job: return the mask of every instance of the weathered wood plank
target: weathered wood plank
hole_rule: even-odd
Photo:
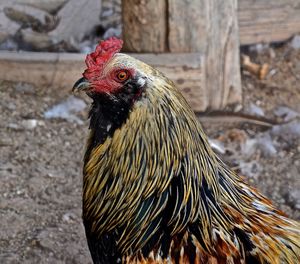
[[[233,103],[241,102],[242,98],[242,94],[240,68],[239,49],[238,23],[237,18],[237,0],[229,0],[225,1],[221,0],[209,0],[211,1],[202,0],[202,4],[206,3],[206,9],[204,15],[210,19],[207,20],[206,39],[206,48],[203,52],[205,55],[205,86],[208,91],[209,106],[213,109],[222,109],[227,105]]]
[[[238,0],[238,17],[240,32],[240,41],[242,45],[264,42],[268,43],[278,41],[283,41],[291,37],[292,35],[300,32],[300,0]]]
[[[205,15],[205,11],[207,6],[203,1],[191,0],[173,0],[169,1],[168,8],[168,22],[169,32],[168,41],[170,52],[187,52],[204,51],[206,48],[207,27],[207,23],[212,22],[206,20],[210,19]]]
[[[171,52],[199,52],[203,53],[205,58],[204,73],[205,77],[204,90],[207,98],[209,107],[215,109],[219,109],[224,107],[229,103],[241,101],[241,88],[240,75],[239,52],[239,41],[237,19],[236,8],[237,10],[237,0],[212,0],[208,1],[204,0],[173,0],[169,2],[169,46]]]
[[[167,19],[166,15],[167,5],[167,0],[156,1],[158,0],[122,0],[122,14],[123,24],[123,28],[124,50],[132,52],[166,52],[167,34]]]
[[[80,77],[85,68],[84,61],[85,55],[81,54],[64,53],[26,52],[19,53],[13,52],[0,52],[0,80],[7,80],[31,83],[42,88],[52,87],[54,90],[60,88],[71,89],[76,80]],[[177,54],[172,54],[131,54],[130,55],[150,64],[161,71],[167,76],[174,81],[176,85],[180,88],[188,101],[195,111],[204,111],[207,107],[207,99],[205,95],[203,82],[204,82],[202,70],[203,68],[203,57],[200,53]]]
[[[243,45],[265,42],[283,41],[291,37],[292,35],[300,32],[300,0],[238,0],[238,20],[240,39],[240,43]],[[154,51],[144,50],[150,52],[165,52],[164,41],[168,42],[169,47],[171,52],[196,52],[195,42],[198,46],[198,51],[203,51],[202,47],[206,42],[199,43],[195,40],[204,39],[206,27],[210,25],[204,22],[208,18],[205,12],[207,11],[206,4],[211,4],[213,1],[199,1],[173,0],[168,2],[168,19],[165,15],[165,1],[155,1],[158,8],[158,4],[163,6],[157,12],[158,15],[152,18],[155,22],[148,23],[149,12],[143,15],[137,7],[136,11],[130,10],[132,18],[137,25],[136,18],[148,25],[147,28],[151,31],[151,25],[155,29],[156,33],[163,37],[167,37],[165,30],[166,25],[162,23],[168,20],[169,39],[162,40],[160,43],[160,48]],[[147,30],[138,33],[136,37],[140,36],[139,41],[143,41],[144,45],[149,46],[149,39],[153,43],[155,39]],[[127,27],[123,30],[128,30],[126,34],[131,34],[132,27]],[[123,0],[127,8],[130,9],[129,4],[127,0]],[[126,25],[127,20],[123,21]],[[225,5],[227,1],[223,1]],[[135,50],[139,52],[143,50]]]

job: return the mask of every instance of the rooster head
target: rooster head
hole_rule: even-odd
[[[119,53],[122,47],[123,41],[113,37],[99,43],[94,52],[88,54],[85,61],[87,68],[83,73],[83,77],[76,82],[73,88],[73,91],[86,91],[88,95],[92,97],[104,95],[112,96],[117,99],[120,95],[124,99],[135,101],[142,93],[146,83],[149,78],[149,71],[154,71],[151,67],[125,54]]]

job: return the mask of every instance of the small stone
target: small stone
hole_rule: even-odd
[[[300,114],[293,110],[288,107],[282,106],[277,107],[274,111],[274,114],[279,117],[284,119],[284,121],[289,121],[299,116],[300,116]]]
[[[268,49],[269,49],[270,45],[269,47],[269,44],[265,44],[260,43],[250,46],[250,51],[255,52],[257,52],[259,54]]]
[[[18,195],[20,195],[24,192],[21,190],[17,190],[16,193]]]
[[[289,192],[289,200],[294,204],[297,209],[300,209],[300,190],[298,189],[296,189]]]
[[[73,213],[69,212],[67,213],[65,213],[62,218],[63,221],[69,223],[75,222],[73,221],[77,218],[76,217]]]
[[[251,178],[256,179],[259,174],[262,170],[262,168],[260,164],[255,161],[251,160],[253,161],[248,162],[240,161],[239,166],[239,167],[241,171],[242,175],[245,175]]]
[[[0,146],[9,146],[13,145],[13,140],[10,138],[1,136],[0,139]]]
[[[269,156],[274,156],[277,152],[271,137],[269,134],[261,134],[256,137],[257,138],[247,139],[246,141],[242,146],[242,151],[245,155],[249,157],[253,155],[256,151],[258,149],[262,152],[264,156],[268,157]]]
[[[271,69],[269,73],[269,77],[270,75],[271,77],[277,74],[278,71],[275,69]]]
[[[25,129],[31,130],[35,128],[38,124],[38,121],[34,119],[29,119],[27,120],[23,120],[22,124]]]
[[[44,117],[47,119],[56,118],[60,118],[68,120],[70,122],[74,122],[78,124],[83,124],[83,122],[80,118],[75,115],[75,113],[83,111],[87,106],[87,105],[83,100],[73,96],[70,96],[64,101],[54,106],[48,110],[44,113]]]
[[[291,47],[295,49],[300,49],[300,35],[295,35],[292,40],[291,43]]]
[[[263,116],[265,115],[263,109],[260,107],[252,103],[251,103],[248,108],[248,112],[251,114],[258,116]]]
[[[238,104],[236,105],[235,106],[233,111],[235,112],[238,112],[242,110],[243,106],[242,104]]]
[[[7,126],[7,128],[17,131],[21,131],[24,130],[22,127],[15,123],[9,123]]]
[[[300,135],[300,121],[296,120],[295,121],[288,123],[287,123],[280,125],[273,126],[273,127],[271,130],[271,135],[274,136],[284,136],[285,139],[289,141],[293,140],[299,137]]]
[[[16,109],[16,105],[14,103],[10,102],[6,105],[6,108],[12,111]]]
[[[28,94],[33,94],[34,92],[34,88],[31,84],[25,83],[17,83],[15,86],[15,90],[18,92]]]
[[[40,126],[44,127],[45,126],[45,122],[42,120],[38,120],[37,123],[38,126]]]
[[[34,31],[30,28],[25,28],[27,29],[22,29],[20,32],[21,39],[23,44],[31,46],[32,49],[37,50],[41,50],[50,48],[52,45],[57,44],[57,41],[56,40],[51,38],[48,34],[41,32],[36,32]]]
[[[104,36],[103,34],[103,39],[106,39],[112,37],[120,37],[122,32],[120,25],[119,27],[115,28],[112,27],[105,31]]]
[[[113,14],[113,9],[105,9],[104,11],[103,9],[101,16],[102,18],[112,16]]]
[[[225,154],[226,151],[224,146],[223,143],[218,140],[212,139],[208,139],[209,143],[212,148],[212,149],[221,154]]]

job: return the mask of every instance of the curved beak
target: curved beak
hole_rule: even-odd
[[[89,90],[90,86],[90,84],[86,78],[83,77],[81,78],[77,81],[76,82],[73,87],[72,90],[72,92],[76,92],[85,91]]]

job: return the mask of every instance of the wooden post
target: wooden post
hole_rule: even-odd
[[[202,100],[198,102],[202,110],[208,109],[220,109],[231,103],[241,102],[241,88],[239,56],[239,45],[237,15],[237,0],[163,0],[159,1],[151,0],[147,1],[139,0],[122,0],[123,16],[123,37],[125,44],[126,51],[133,52],[171,52],[175,57],[177,53],[199,53],[203,59],[202,67],[199,71],[200,78],[197,86],[189,88],[199,90],[192,93],[201,95]]]
[[[123,0],[122,3],[123,34],[124,44],[124,51],[137,52],[163,52],[166,50],[167,32],[167,21],[166,17],[167,13],[167,0]]]
[[[202,0],[201,2],[206,4],[206,17],[208,18],[206,30],[207,35],[206,40],[206,44],[205,57],[206,55],[205,66],[206,86],[208,89],[209,106],[214,109],[223,108],[228,104],[236,102],[241,102],[242,98],[239,51],[239,35],[237,19],[237,0],[209,0],[211,1]]]

